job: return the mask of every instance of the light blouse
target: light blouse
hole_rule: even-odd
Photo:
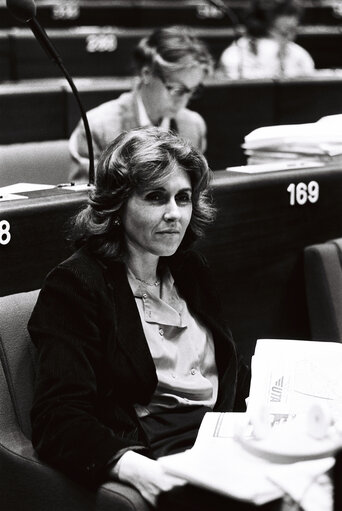
[[[226,77],[234,79],[240,79],[275,78],[301,76],[306,76],[314,73],[314,62],[308,52],[296,43],[289,41],[285,46],[281,46],[279,42],[272,38],[260,38],[255,40],[256,51],[253,51],[251,40],[249,37],[243,36],[233,43],[225,50],[221,56],[219,66],[220,70]]]
[[[195,405],[201,405],[213,408],[216,402],[218,389],[218,377],[215,359],[215,353],[213,340],[211,332],[195,317],[190,312],[185,301],[178,295],[171,272],[166,271],[159,285],[151,286],[137,280],[129,269],[128,278],[139,312],[145,336],[156,367],[158,382],[157,387],[148,406],[135,405],[138,416],[142,417],[152,412],[157,412],[161,409]]]

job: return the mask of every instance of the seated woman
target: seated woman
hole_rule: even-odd
[[[134,52],[134,60],[137,76],[131,91],[122,93],[119,97],[106,102],[87,112],[93,142],[95,162],[97,162],[100,155],[110,142],[123,131],[127,131],[134,128],[158,125],[166,129],[172,129],[191,142],[194,147],[205,153],[207,143],[206,136],[206,124],[200,114],[187,108],[190,99],[200,92],[203,81],[212,68],[212,58],[205,44],[195,36],[189,28],[182,26],[171,26],[156,30],[139,42]],[[76,181],[88,181],[88,149],[83,122],[80,121],[70,137],[69,146],[72,162],[70,179]]]
[[[307,51],[294,42],[302,10],[297,0],[282,0],[278,1],[260,0],[254,0],[245,18],[246,33],[226,49],[221,56],[219,64],[219,71],[223,76],[234,79],[276,78],[311,75],[314,71],[314,64],[313,60]]]
[[[49,273],[45,281],[29,323],[29,330],[38,353],[38,365],[32,414],[33,444],[41,458],[83,483],[93,486],[111,478],[118,478],[135,486],[152,505],[156,505],[158,494],[185,482],[165,475],[154,460],[160,456],[185,450],[193,445],[203,416],[208,411],[243,410],[249,387],[249,371],[240,360],[213,287],[208,266],[204,258],[190,247],[213,219],[215,211],[207,193],[211,175],[204,155],[176,135],[155,127],[136,129],[119,135],[106,149],[99,161],[95,188],[90,193],[89,203],[74,219],[73,236],[79,250]]]

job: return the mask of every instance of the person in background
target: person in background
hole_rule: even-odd
[[[206,160],[202,153],[176,134],[156,127],[148,127],[122,133],[109,145],[99,160],[94,189],[90,191],[89,203],[74,219],[73,238],[79,248],[70,258],[59,265],[47,276],[28,325],[32,340],[36,347],[38,364],[32,413],[32,443],[42,459],[91,488],[107,480],[118,479],[136,487],[151,505],[158,506],[159,498],[183,488],[184,481],[165,474],[155,460],[161,456],[186,450],[193,445],[204,414],[208,411],[244,411],[251,373],[239,357],[212,281],[208,263],[192,246],[214,219],[215,210],[208,193],[211,176]]]
[[[100,105],[87,113],[94,146],[95,166],[100,154],[113,139],[123,131],[142,126],[159,125],[166,129],[172,129],[191,142],[193,146],[203,152],[206,148],[206,124],[198,113],[185,108],[191,97],[199,94],[205,76],[212,70],[213,64],[212,58],[205,44],[194,36],[189,29],[181,26],[172,26],[154,31],[150,36],[141,40],[134,53],[134,59],[137,70],[137,81],[132,91],[124,93],[118,98]],[[89,163],[88,150],[83,123],[80,121],[70,138],[69,147],[73,163],[71,169],[70,180],[78,182],[87,180]]]
[[[254,0],[245,18],[245,34],[232,43],[222,54],[218,66],[219,74],[232,79],[276,78],[311,75],[314,71],[314,61],[306,50],[294,42],[302,12],[302,8],[297,0]]]

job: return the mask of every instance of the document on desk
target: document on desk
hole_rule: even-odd
[[[315,403],[327,408],[336,420],[342,420],[342,382],[341,378],[342,356],[342,344],[335,342],[327,342],[296,340],[270,339],[258,339],[252,362],[252,376],[248,406],[249,413],[265,405],[271,415],[286,414],[291,415],[306,414]]]
[[[19,195],[20,194],[7,193],[3,195],[1,194],[1,190],[0,193],[0,202],[10,201],[15,200],[20,200],[29,198],[27,196]]]
[[[256,174],[290,170],[295,170],[307,168],[321,167],[324,166],[324,163],[315,161],[299,160],[294,160],[290,161],[285,161],[266,163],[243,165],[245,166],[227,167],[225,171],[233,172],[251,174]]]
[[[21,183],[17,183],[10,185],[5,186],[0,188],[0,194],[3,195],[16,194],[28,192],[41,190],[50,189],[55,187],[55,185],[43,184],[32,183],[20,182]]]

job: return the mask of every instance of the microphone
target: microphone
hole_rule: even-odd
[[[95,173],[94,164],[94,155],[92,138],[86,113],[81,102],[78,91],[74,83],[72,78],[65,67],[62,60],[45,31],[36,18],[36,6],[34,0],[6,0],[7,7],[13,16],[20,21],[28,24],[35,37],[50,59],[51,59],[58,65],[69,84],[79,107],[85,130],[88,148],[89,158],[89,186],[94,184]]]
[[[7,0],[6,4],[8,8],[12,14],[15,18],[22,22],[27,22],[36,16],[36,6],[33,0],[19,0],[15,1]]]
[[[222,0],[206,0],[206,1],[220,11],[231,21],[235,35],[236,39],[237,38],[241,35],[240,30],[240,24],[239,20],[237,16],[231,7],[230,7]]]

